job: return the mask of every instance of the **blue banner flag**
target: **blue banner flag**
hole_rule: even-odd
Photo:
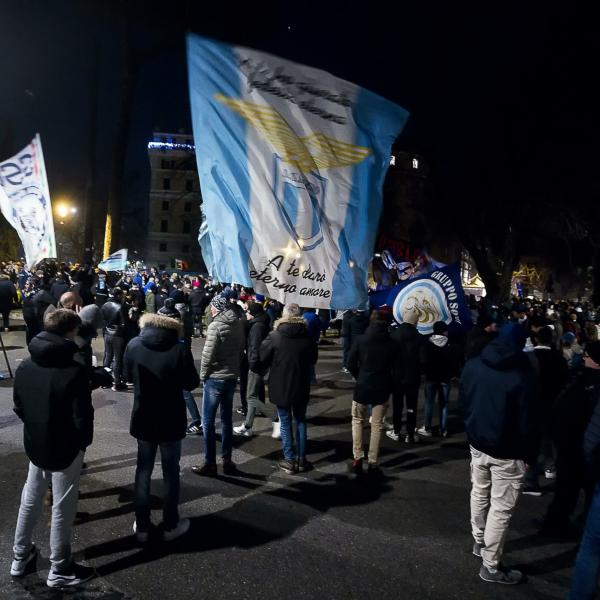
[[[250,49],[219,43],[189,34],[187,42],[190,95],[194,136],[205,218],[199,240],[210,275],[220,281],[240,283],[281,302],[298,302],[301,306],[343,309],[367,306],[367,275],[382,205],[382,183],[390,161],[391,146],[409,116],[404,109],[360,87],[325,72]]]
[[[128,249],[121,249],[110,255],[107,259],[103,261],[98,264],[98,268],[105,271],[111,271],[113,272],[126,270],[127,266]]]
[[[403,316],[408,312],[416,312],[419,318],[417,328],[420,333],[427,335],[433,333],[433,326],[436,321],[443,321],[449,326],[468,329],[472,327],[471,315],[461,283],[460,274],[458,265],[454,264],[439,268],[417,277],[402,282],[389,290],[373,293],[370,297],[370,306],[375,309],[384,306],[391,306],[394,318],[399,323],[403,323]]]

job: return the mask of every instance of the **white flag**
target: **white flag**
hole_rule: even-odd
[[[56,245],[51,204],[41,144],[40,136],[37,134],[30,144],[13,157],[0,163],[0,211],[17,232],[24,248],[27,265],[32,268],[43,259],[56,257]]]

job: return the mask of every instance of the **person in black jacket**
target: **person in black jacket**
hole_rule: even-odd
[[[502,328],[497,339],[489,343],[479,357],[467,361],[461,376],[459,400],[462,407],[471,454],[471,523],[474,540],[473,553],[483,559],[479,575],[484,581],[507,584],[518,584],[524,578],[520,571],[505,568],[500,562],[507,530],[522,487],[527,464],[531,464],[536,460],[539,447],[539,412],[536,372],[532,362],[523,351],[526,340],[526,332],[520,325],[512,323]]]
[[[597,403],[584,437],[583,451],[590,478],[595,487],[594,493],[588,513],[583,538],[580,545],[573,575],[569,600],[592,600],[598,597],[598,584],[600,573],[600,403]],[[596,370],[600,368],[600,357],[596,356],[596,359],[591,359],[593,363],[590,368]],[[590,365],[590,356],[587,361]]]
[[[26,342],[28,346],[34,337],[41,331],[35,309],[33,300],[35,295],[39,289],[40,283],[39,279],[36,277],[30,277],[26,283],[22,295],[22,310],[26,328]]]
[[[347,310],[342,317],[342,323],[341,336],[343,340],[343,372],[349,372],[346,365],[349,353],[355,338],[364,333],[369,324],[369,313],[363,310]]]
[[[542,432],[541,449],[539,460],[528,468],[523,493],[529,495],[540,496],[542,492],[539,483],[539,476],[543,473],[548,480],[556,478],[555,453],[552,432],[553,432],[552,421],[553,411],[557,397],[567,385],[569,377],[568,365],[562,354],[553,347],[553,330],[545,325],[532,335],[535,344],[534,353],[538,367]]]
[[[252,437],[254,419],[259,409],[266,412],[264,378],[266,370],[260,363],[259,353],[261,344],[270,332],[269,319],[260,303],[249,302],[247,306],[246,351],[248,366],[248,375],[246,392],[247,406],[247,412],[245,422],[239,426],[233,428],[234,435]]]
[[[57,303],[47,289],[47,285],[42,281],[40,286],[32,298],[32,303],[38,325],[39,332],[44,329],[44,317],[47,311],[50,306],[56,306]]]
[[[24,424],[24,440],[25,450],[30,461],[28,476],[22,495],[14,541],[14,559],[11,569],[12,576],[21,576],[35,559],[37,551],[31,540],[35,524],[41,513],[43,499],[50,482],[53,488],[55,501],[52,509],[50,569],[47,580],[47,586],[58,587],[76,585],[91,578],[94,573],[93,569],[74,564],[70,551],[71,531],[76,512],[80,474],[85,450],[93,441],[93,410],[87,375],[84,367],[75,362],[73,358],[78,349],[74,341],[81,323],[77,313],[60,308],[49,315],[44,324],[45,330],[36,336],[29,345],[30,357],[24,360],[15,373],[14,392],[14,410]]]
[[[104,333],[105,351],[103,365],[105,368],[109,368],[113,365],[112,371],[113,375],[113,391],[121,391],[127,389],[123,375],[123,357],[127,341],[128,329],[128,308],[124,302],[124,292],[119,288],[115,288],[110,299],[101,307],[101,311],[104,322]]]
[[[17,303],[18,299],[16,288],[7,274],[0,273],[0,314],[3,319],[4,330],[9,332],[9,317],[12,306]]]
[[[416,431],[419,436],[432,437],[433,406],[437,395],[439,411],[440,435],[447,437],[448,406],[450,391],[450,380],[458,374],[458,351],[448,340],[448,325],[442,321],[434,323],[433,332],[422,345],[422,364],[425,377],[425,424]]]
[[[405,311],[402,315],[402,323],[390,335],[394,343],[393,390],[393,429],[386,432],[387,436],[395,441],[399,441],[401,436],[403,407],[406,402],[406,430],[405,443],[412,443],[416,442],[415,435],[419,390],[421,379],[421,347],[423,343],[423,336],[417,331],[418,315],[413,311]]]
[[[552,418],[552,435],[556,449],[556,482],[554,495],[543,524],[540,533],[554,537],[568,537],[577,533],[570,519],[576,508],[581,491],[584,491],[586,508],[590,504],[594,487],[587,474],[582,450],[585,430],[600,399],[600,342],[594,342],[587,345],[584,354],[584,368],[574,381],[555,399]]]
[[[133,528],[139,542],[147,542],[151,528],[150,493],[151,478],[157,451],[160,447],[165,494],[163,509],[164,540],[169,542],[189,530],[189,519],[180,519],[178,511],[179,493],[179,464],[181,452],[181,441],[186,435],[187,418],[183,390],[191,391],[197,387],[200,381],[191,352],[182,340],[181,324],[174,319],[157,314],[147,313],[140,318],[141,334],[127,344],[124,360],[127,377],[134,382],[134,400],[129,433],[138,440],[138,453],[135,480],[135,510],[136,518]]]
[[[55,279],[52,283],[50,289],[50,293],[54,300],[53,304],[56,305],[60,299],[63,294],[70,290],[70,285],[68,279],[68,274],[61,272],[57,274]]]
[[[468,332],[466,347],[466,360],[479,356],[488,343],[494,340],[498,334],[497,325],[495,321],[490,315],[484,313],[479,315],[476,325]]]
[[[194,334],[203,337],[203,314],[209,302],[206,302],[206,293],[204,287],[197,287],[193,288],[189,295],[189,303],[194,326]]]
[[[274,329],[261,344],[259,356],[265,367],[270,367],[269,384],[269,400],[276,405],[281,427],[281,435],[284,457],[278,466],[285,472],[290,474],[307,471],[311,467],[306,459],[306,412],[310,394],[311,367],[317,362],[318,346],[311,340],[299,306],[293,303],[285,306],[282,318],[275,323]],[[295,429],[296,449],[294,449],[292,433],[292,415],[296,425]]]
[[[372,405],[370,440],[368,454],[368,475],[379,474],[378,458],[383,422],[392,388],[392,373],[394,353],[393,343],[388,333],[388,321],[383,313],[376,310],[371,314],[370,323],[365,333],[357,337],[349,353],[347,364],[348,369],[356,381],[351,411],[352,417],[353,456],[352,471],[358,475],[362,474],[364,453],[363,442],[363,427],[368,414],[368,406]]]

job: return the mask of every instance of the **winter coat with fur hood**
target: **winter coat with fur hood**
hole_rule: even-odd
[[[305,320],[301,317],[284,317],[276,322],[274,329],[261,344],[260,351],[260,362],[266,366],[270,366],[269,383],[269,400],[278,407],[287,409],[308,404],[310,394],[311,366],[317,362],[318,347],[310,337]]]
[[[134,382],[134,401],[131,418],[130,429],[131,435],[138,439],[158,443],[174,442],[185,437],[187,423],[186,406],[183,397],[183,389],[190,391],[199,386],[199,378],[191,353],[182,340],[181,324],[174,319],[160,315],[147,313],[140,318],[141,334],[130,341],[126,349],[124,359],[125,372],[128,380]]]

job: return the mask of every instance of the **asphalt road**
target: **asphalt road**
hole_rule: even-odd
[[[381,462],[387,476],[377,484],[355,481],[346,471],[351,452],[350,411],[352,379],[340,371],[341,353],[338,343],[320,348],[317,384],[310,401],[308,454],[316,469],[304,475],[288,476],[275,469],[281,454],[279,442],[270,438],[270,420],[258,419],[256,438],[237,440],[233,458],[240,468],[239,476],[204,479],[192,473],[190,467],[200,461],[204,440],[200,437],[185,438],[182,451],[181,514],[192,519],[191,532],[170,545],[155,543],[146,548],[137,547],[131,528],[134,519],[132,499],[136,446],[128,431],[132,393],[98,390],[92,395],[96,411],[94,442],[86,454],[87,469],[81,481],[78,524],[74,527],[73,546],[76,558],[96,567],[100,575],[81,590],[64,594],[46,587],[50,511],[46,509],[34,537],[42,552],[37,572],[15,581],[9,575],[14,527],[27,466],[21,443],[22,427],[12,411],[11,381],[0,383],[0,597],[14,600],[37,599],[140,600],[197,598],[224,599],[398,599],[492,599],[501,598],[556,599],[565,597],[576,552],[576,543],[557,543],[537,536],[533,519],[543,514],[549,498],[522,497],[513,520],[505,553],[505,563],[521,568],[528,575],[527,583],[511,588],[483,583],[478,577],[479,561],[470,554],[468,452],[456,410],[456,391],[451,396],[451,425],[455,432],[450,439],[434,438],[411,448],[383,437]],[[22,331],[2,334],[13,367],[27,355]],[[161,468],[157,465],[153,485],[155,500],[154,523],[160,523]],[[200,358],[201,340],[194,340],[194,356]],[[102,357],[102,339],[95,342],[95,353]],[[0,374],[6,371],[0,355]]]

